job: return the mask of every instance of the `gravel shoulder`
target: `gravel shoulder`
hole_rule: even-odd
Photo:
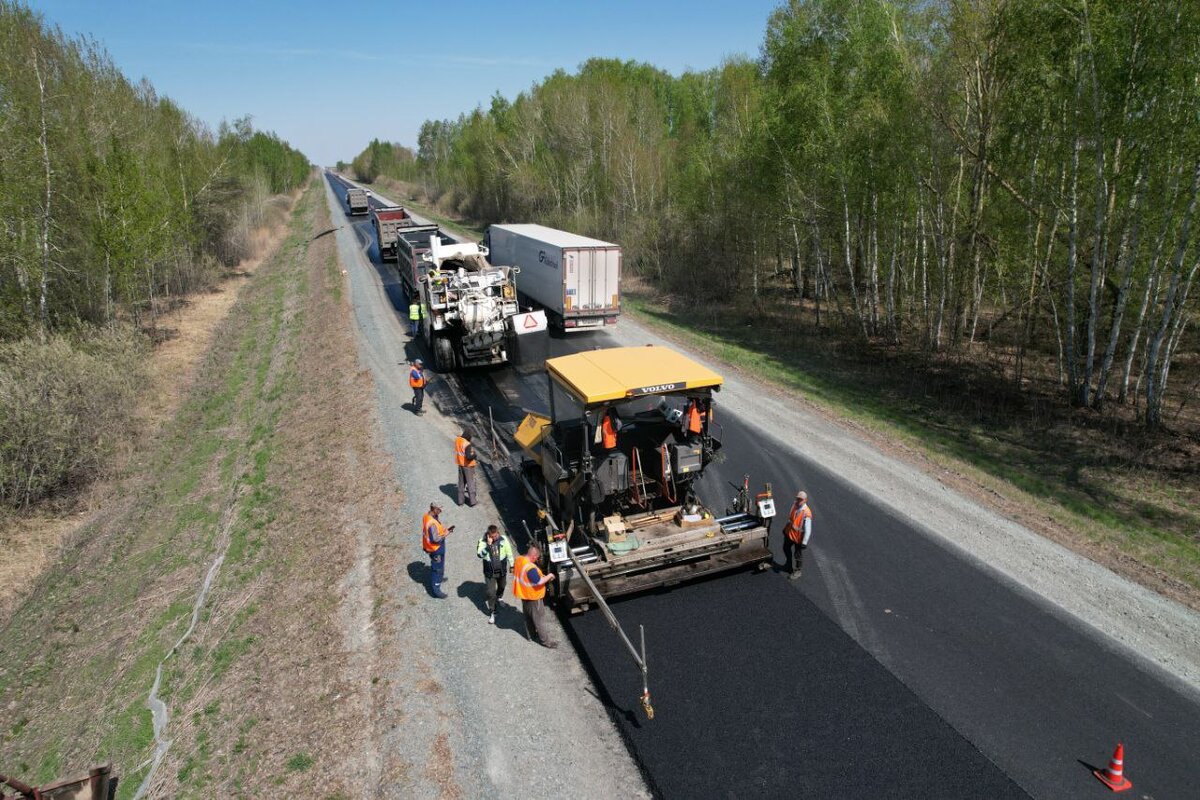
[[[378,445],[393,458],[393,470],[377,478],[400,493],[395,539],[387,545],[395,552],[395,572],[384,581],[390,588],[388,623],[400,645],[387,671],[386,700],[392,722],[381,743],[386,754],[381,796],[402,798],[507,797],[528,794],[583,797],[649,797],[641,776],[578,659],[568,646],[549,651],[527,641],[510,589],[494,627],[482,612],[483,576],[473,548],[488,524],[502,520],[486,491],[475,508],[457,508],[450,496],[455,480],[452,443],[460,425],[453,420],[454,400],[435,380],[428,391],[426,416],[416,417],[404,406],[411,399],[403,364],[418,353],[389,299],[390,273],[377,270],[364,253],[368,237],[343,215],[340,202],[326,182],[326,196],[335,221],[338,253],[348,291],[361,364],[374,380],[379,414]],[[451,599],[434,600],[423,586],[429,563],[418,542],[419,519],[434,500],[446,506],[443,522],[458,526],[448,545],[445,588]]]

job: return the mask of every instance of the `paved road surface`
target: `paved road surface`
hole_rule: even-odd
[[[610,702],[630,747],[660,792],[667,797],[797,795],[825,797],[1007,797],[1027,792],[1038,798],[1105,797],[1108,791],[1090,777],[1085,762],[1103,763],[1119,737],[1126,743],[1127,767],[1139,797],[1200,797],[1200,703],[1193,692],[1148,662],[869,499],[783,442],[730,413],[722,413],[726,460],[706,474],[701,492],[707,502],[721,508],[743,473],[774,484],[780,496],[802,486],[812,494],[817,528],[804,576],[797,584],[778,574],[739,574],[618,602],[614,608],[625,625],[646,625],[657,719],[647,724],[636,709],[637,677],[601,617],[590,613],[567,621],[577,648]],[[498,420],[512,420],[544,392],[540,382],[511,369],[467,376],[471,394],[495,407]],[[613,334],[585,334],[552,341],[555,354],[652,338],[624,320]],[[369,225],[358,224],[365,245],[373,246]]]

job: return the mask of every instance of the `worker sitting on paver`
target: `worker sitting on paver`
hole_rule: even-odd
[[[684,432],[688,435],[689,439],[695,440],[700,438],[703,432],[704,426],[704,421],[710,412],[702,411],[701,401],[696,399],[692,399],[688,403],[683,419]]]
[[[558,646],[550,635],[544,608],[545,585],[555,579],[554,574],[543,574],[537,565],[541,552],[537,545],[530,545],[525,554],[517,558],[514,567],[514,594],[521,600],[527,634],[530,640],[538,641],[546,647],[552,649]]]
[[[431,503],[429,512],[424,515],[422,521],[422,545],[425,552],[429,554],[431,563],[429,591],[435,598],[444,599],[448,596],[441,590],[441,585],[444,579],[445,559],[446,548],[445,543],[446,537],[455,530],[455,526],[445,527],[440,520],[441,507],[435,503]]]
[[[423,367],[423,359],[417,358],[411,364],[409,375],[409,384],[413,391],[413,399],[414,413],[419,415],[424,413],[423,408],[423,400],[425,388],[427,380]]]
[[[474,434],[470,428],[464,428],[455,441],[455,459],[457,467],[458,479],[457,486],[458,490],[457,501],[459,506],[463,505],[464,501],[470,506],[475,506],[477,502],[475,471],[477,464],[477,455],[471,440]]]
[[[615,450],[618,442],[618,435],[621,425],[614,409],[609,408],[604,411],[595,435],[595,443],[600,444],[604,452]]]
[[[499,607],[506,587],[507,577],[513,561],[512,549],[506,536],[505,537],[495,524],[488,526],[484,536],[477,545],[477,555],[482,561],[486,589],[487,607],[490,625],[495,623],[495,615]]]
[[[788,521],[784,528],[784,549],[786,560],[786,568],[791,579],[799,578],[802,570],[803,550],[807,547],[810,539],[813,513],[807,504],[808,497],[806,491],[799,491],[789,514]]]

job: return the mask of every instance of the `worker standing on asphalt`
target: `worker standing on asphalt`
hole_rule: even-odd
[[[464,498],[469,506],[475,506],[477,501],[475,470],[477,463],[477,455],[471,440],[474,434],[470,428],[464,428],[454,444],[458,476],[458,505],[463,506]]]
[[[527,634],[531,640],[538,641],[546,647],[552,649],[558,646],[549,633],[544,608],[545,585],[555,579],[554,574],[543,574],[537,565],[541,553],[537,545],[530,545],[525,554],[517,558],[514,567],[514,594],[521,600]]]
[[[482,560],[486,589],[487,607],[489,615],[489,624],[495,624],[495,615],[504,593],[508,574],[513,562],[512,550],[507,537],[502,534],[497,525],[488,525],[484,536],[477,545],[477,556]]]
[[[803,551],[808,545],[811,534],[813,513],[807,504],[808,497],[806,491],[799,491],[789,513],[789,517],[784,529],[784,549],[789,577],[794,580],[800,577],[802,569]]]
[[[408,312],[410,324],[410,335],[415,338],[418,334],[420,321],[423,316],[423,308],[418,298],[413,297],[410,301]]]
[[[425,552],[429,554],[431,565],[429,590],[434,597],[440,599],[444,599],[448,596],[441,590],[441,585],[444,579],[445,559],[445,538],[454,531],[454,526],[446,527],[440,522],[441,507],[434,502],[422,520],[422,545]]]
[[[413,391],[413,399],[414,413],[420,415],[424,413],[423,408],[423,400],[425,388],[427,381],[424,370],[422,359],[418,358],[411,363],[409,375],[409,384]]]

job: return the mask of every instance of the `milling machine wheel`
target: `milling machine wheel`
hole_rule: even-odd
[[[453,345],[449,339],[442,337],[434,338],[433,344],[434,368],[439,372],[452,372],[455,368],[455,355]]]

